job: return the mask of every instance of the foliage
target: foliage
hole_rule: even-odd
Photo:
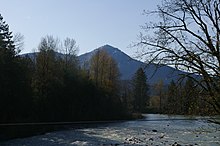
[[[16,48],[12,39],[12,34],[9,30],[9,26],[3,20],[2,16],[0,14],[0,101],[1,99],[0,106],[0,123],[13,120],[16,121],[21,121],[21,119],[27,119],[30,114],[27,109],[30,108],[29,105],[32,101],[28,98],[30,95],[30,81],[29,66],[26,66],[26,60],[17,56],[16,52]]]
[[[164,93],[163,94],[164,102],[162,103],[163,105],[163,111],[162,109],[161,113],[175,114],[194,115],[209,115],[216,114],[216,110],[215,112],[211,107],[210,109],[210,104],[209,104],[202,99],[206,98],[206,97],[199,94],[200,90],[198,86],[196,86],[196,83],[190,78],[187,79],[187,80],[180,85],[176,85],[178,84],[173,81],[169,84],[167,91]]]
[[[90,77],[95,83],[97,87],[99,87],[107,89],[109,92],[116,93],[119,87],[119,70],[117,66],[117,64],[112,57],[109,56],[108,53],[103,50],[98,50],[94,56],[93,55],[90,61]]]
[[[133,97],[134,101],[133,102],[134,106],[134,110],[137,112],[144,112],[146,110],[146,106],[149,105],[149,97],[148,92],[149,88],[147,82],[147,77],[146,77],[145,73],[142,68],[139,68],[136,72],[133,78]]]

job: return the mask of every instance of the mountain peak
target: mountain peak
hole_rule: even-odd
[[[119,49],[110,45],[107,44],[98,48],[100,50],[104,50],[109,52],[116,51],[121,51]]]
[[[116,48],[108,44],[107,44],[100,47],[107,48]]]
[[[117,54],[117,55],[121,55],[124,56],[124,55],[128,57],[129,59],[130,57],[119,49],[110,45],[107,44],[105,45],[98,48],[97,48],[96,52],[98,50],[102,50],[106,51],[109,55],[113,56]]]

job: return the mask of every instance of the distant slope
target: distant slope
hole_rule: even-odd
[[[105,46],[100,47],[88,53],[78,56],[78,60],[79,60],[81,66],[88,65],[90,58],[99,50],[104,50],[117,62],[121,77],[122,80],[131,80],[138,68],[142,67],[145,68],[145,72],[148,78],[148,83],[152,85],[162,80],[165,85],[170,83],[172,80],[176,81],[179,79],[180,75],[185,73],[168,66],[163,66],[159,68],[157,68],[155,64],[150,64],[148,65],[140,61],[134,59],[129,56],[117,48],[113,47],[109,45],[105,45]],[[37,54],[38,53],[30,53],[21,55],[23,57],[29,57],[34,60]],[[56,53],[57,56],[62,57],[64,55],[60,53]]]
[[[112,57],[113,57],[118,64],[119,69],[121,74],[121,79],[124,80],[131,80],[133,76],[139,67],[145,67],[145,72],[148,78],[148,82],[151,84],[153,84],[161,80],[163,80],[164,84],[168,84],[173,80],[177,81],[181,74],[185,73],[168,66],[163,66],[157,69],[155,64],[146,65],[146,64],[140,61],[133,59],[123,52],[117,48],[113,47],[109,45],[105,45],[93,51],[79,56],[79,60],[82,66],[85,63],[83,62],[88,62],[91,57],[100,49],[100,50],[104,50]]]

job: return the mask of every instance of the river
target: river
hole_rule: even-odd
[[[130,145],[150,145],[157,146],[155,145],[174,146],[180,145],[189,146],[195,145],[204,146],[220,146],[220,125],[209,122],[205,117],[193,117],[177,116],[173,116],[154,114],[145,114],[144,119],[120,122],[100,124],[96,125],[89,125],[79,128],[70,128],[69,130],[57,131],[48,133],[41,135],[25,138],[11,140],[4,142],[0,143],[1,146],[60,146],[89,145],[99,146],[106,145],[104,146],[113,145],[119,145],[123,146]]]

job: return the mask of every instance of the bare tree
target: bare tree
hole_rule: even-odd
[[[68,65],[72,65],[76,63],[76,58],[77,52],[79,48],[76,44],[76,41],[73,39],[71,39],[67,37],[64,41],[64,47],[63,52],[65,55],[65,62],[66,66]]]
[[[203,89],[203,93],[207,93],[206,101],[213,105],[214,109],[220,113],[220,24],[220,0],[164,0],[157,10],[143,13],[147,15],[152,15],[159,19],[155,20],[155,22],[150,22],[143,26],[144,33],[140,33],[138,47],[142,47],[143,49],[142,55],[145,55],[149,58],[150,62],[154,62],[160,64],[165,64],[170,65],[178,69],[190,72],[185,76],[193,77],[189,74],[194,74],[201,75],[203,79],[193,78],[193,80]]]
[[[38,47],[39,51],[57,51],[59,47],[58,48],[59,42],[60,42],[58,38],[54,38],[53,36],[49,35],[45,36],[47,37],[42,38],[40,43]]]
[[[13,36],[13,40],[16,50],[16,52],[17,54],[21,52],[24,46],[24,37],[21,33],[17,33]]]
[[[117,64],[113,58],[104,50],[97,50],[97,51],[92,57],[89,62],[90,62],[90,78],[94,81],[97,86],[103,87],[113,92],[114,91],[118,90],[118,84],[119,76],[120,76]]]

